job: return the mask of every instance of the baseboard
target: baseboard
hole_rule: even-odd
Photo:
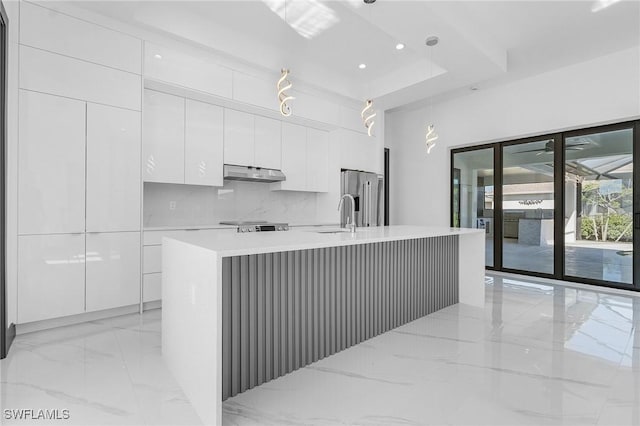
[[[8,328],[7,330],[6,339],[6,352],[8,353],[16,335],[16,326],[13,322]]]
[[[16,327],[13,323],[7,328],[5,338],[5,351],[4,353],[0,353],[0,359],[4,359],[7,355],[13,342],[16,335]]]
[[[158,301],[154,301],[144,302],[143,305],[143,311],[151,310],[156,309],[161,309],[162,305],[162,301],[160,300],[156,300]]]
[[[93,312],[85,313],[64,317],[21,324],[16,325],[16,334],[19,335],[44,330],[98,320],[135,313],[139,313],[139,304]]]

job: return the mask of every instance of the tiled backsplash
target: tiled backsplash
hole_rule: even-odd
[[[255,220],[282,221],[294,224],[306,224],[336,222],[338,217],[333,208],[323,208],[325,194],[281,191],[271,191],[268,184],[252,182],[226,181],[223,188],[215,187],[175,184],[144,183],[144,227],[185,226],[197,226],[216,225],[223,220]]]

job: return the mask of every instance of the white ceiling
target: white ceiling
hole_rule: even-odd
[[[73,4],[97,13],[202,46],[270,70],[278,70],[285,65],[292,70],[292,77],[355,99],[375,97],[378,106],[387,109],[408,105],[430,96],[465,91],[471,86],[483,87],[579,62],[631,47],[640,45],[640,1],[622,1],[596,13],[591,12],[594,1],[421,1],[379,0],[372,5],[364,5],[361,0],[319,1],[333,13],[337,22],[310,40],[301,36],[262,1],[78,1]],[[430,35],[437,35],[441,42],[429,52],[423,41]],[[317,0],[287,0],[288,10],[292,10],[292,2],[309,4]],[[406,44],[405,50],[396,51],[395,44],[400,41]],[[360,62],[368,64],[365,70],[357,69]]]

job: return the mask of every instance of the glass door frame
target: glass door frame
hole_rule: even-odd
[[[640,121],[629,121],[613,124],[596,126],[562,133],[562,147],[561,151],[562,157],[562,175],[564,184],[565,164],[565,157],[566,139],[578,136],[583,136],[598,133],[604,133],[619,130],[626,130],[631,129],[633,133],[633,226],[633,251],[632,266],[633,270],[632,275],[633,279],[631,284],[588,278],[578,277],[566,275],[564,270],[565,250],[564,234],[558,248],[562,254],[561,258],[562,266],[561,273],[559,279],[570,282],[581,283],[616,288],[640,291]],[[562,202],[562,216],[564,219],[565,197],[564,185],[563,183]]]
[[[500,224],[501,232],[502,237],[503,217],[503,210],[502,206],[503,194],[503,170],[504,148],[512,146],[549,140],[554,140],[554,153],[553,157],[554,175],[554,232],[553,273],[547,273],[504,267],[502,261],[503,243],[503,239],[501,238],[498,244],[493,243],[500,248],[500,271],[518,274],[528,275],[537,277],[554,279],[558,278],[557,273],[564,269],[559,269],[558,260],[558,248],[557,243],[559,236],[559,230],[563,240],[564,238],[563,227],[558,227],[558,218],[564,220],[561,202],[562,198],[562,185],[564,180],[559,184],[558,176],[562,175],[562,163],[559,162],[559,152],[562,145],[561,133],[553,133],[544,135],[530,137],[507,141],[498,144],[499,158],[499,178],[500,188],[494,190],[499,201],[499,206],[496,207],[496,214],[499,218],[495,221]]]
[[[486,270],[492,270],[525,275],[614,288],[640,291],[640,119],[611,124],[595,126],[516,139],[450,149],[450,226],[453,227],[454,193],[453,189],[454,175],[454,155],[459,153],[493,148],[494,162],[494,242],[493,246],[494,258],[493,266],[486,266]],[[622,283],[596,279],[575,277],[565,275],[565,231],[565,138],[618,130],[633,129],[633,184],[634,188],[633,197],[633,283],[630,285]],[[503,147],[554,139],[554,254],[553,259],[554,265],[553,274],[535,272],[503,267],[503,157]]]
[[[494,261],[492,266],[485,265],[485,269],[490,270],[501,270],[496,267],[499,255],[500,267],[501,265],[501,246],[498,251],[496,243],[498,236],[501,240],[502,234],[502,228],[494,225],[498,222],[495,216],[498,205],[498,198],[496,193],[496,189],[499,185],[501,191],[502,182],[500,173],[499,178],[495,172],[497,159],[496,152],[499,151],[499,143],[487,143],[489,144],[476,145],[465,147],[450,149],[450,208],[449,212],[450,220],[450,226],[455,228],[454,221],[454,183],[455,177],[454,158],[455,154],[459,153],[482,150],[489,149],[493,149],[493,163],[494,171],[493,175],[494,183],[494,203],[493,246],[493,256]],[[501,206],[501,198],[499,201]],[[457,206],[460,207],[460,202]]]

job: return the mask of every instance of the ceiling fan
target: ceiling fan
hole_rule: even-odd
[[[554,141],[549,141],[545,144],[544,148],[540,148],[531,150],[520,151],[519,153],[537,152],[537,154],[535,155],[552,154],[554,151]],[[565,147],[566,150],[571,150],[575,151],[584,150],[584,146],[591,143],[588,141],[572,144],[567,144]]]

